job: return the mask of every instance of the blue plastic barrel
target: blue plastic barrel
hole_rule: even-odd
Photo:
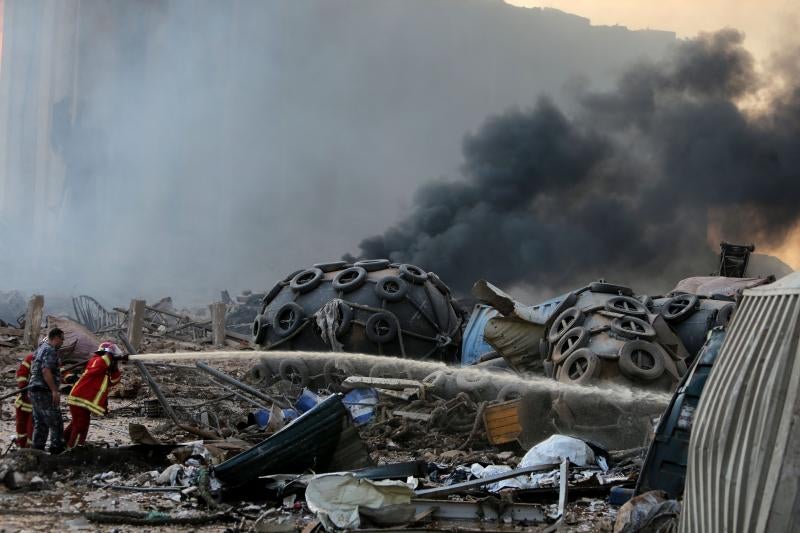
[[[348,410],[356,426],[359,426],[368,423],[374,416],[374,408],[378,401],[378,394],[376,390],[371,388],[355,389],[346,394],[343,398],[343,403]]]
[[[300,395],[297,400],[295,404],[296,408],[299,413],[303,413],[310,410],[322,401],[322,398],[307,388],[305,388]]]

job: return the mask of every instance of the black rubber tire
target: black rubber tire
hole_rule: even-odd
[[[451,291],[449,287],[433,272],[429,272],[428,277],[432,284],[441,292],[446,295],[450,295]]]
[[[575,327],[581,326],[585,318],[583,311],[577,307],[570,307],[558,315],[554,320],[548,333],[547,340],[552,344],[556,344],[566,332]]]
[[[723,327],[727,326],[731,319],[736,309],[736,303],[731,303],[726,305],[719,309],[716,315],[715,320],[715,327]]]
[[[407,370],[399,365],[394,363],[386,363],[380,362],[375,364],[370,368],[369,377],[376,378],[404,379],[408,379],[409,376]]]
[[[421,380],[433,393],[442,396],[446,396],[450,394],[452,390],[452,376],[447,370],[441,369],[443,370],[436,370]]]
[[[335,333],[336,337],[340,338],[347,334],[351,330],[354,316],[354,311],[352,307],[346,303],[342,302],[339,304],[340,318],[339,325]]]
[[[313,267],[321,270],[325,273],[333,272],[347,268],[352,265],[345,261],[333,261],[331,262],[314,264]]]
[[[268,331],[269,321],[263,314],[259,314],[256,318],[253,323],[253,342],[258,345],[263,344],[266,339]]]
[[[490,394],[494,386],[492,380],[492,376],[483,372],[473,372],[464,371],[456,373],[455,383],[458,390],[466,392],[471,396],[482,399],[489,399],[485,397]]]
[[[401,264],[399,267],[399,275],[404,279],[415,284],[424,284],[428,278],[428,274],[422,269],[414,265],[406,264]]]
[[[620,349],[618,364],[621,373],[627,377],[635,380],[648,381],[652,381],[657,379],[665,372],[665,362],[664,358],[668,356],[661,346],[647,341],[639,340],[627,341]]]
[[[294,302],[287,302],[278,309],[273,317],[272,326],[276,334],[281,338],[286,337],[293,333],[303,324],[304,318],[304,311],[301,306]]]
[[[291,289],[301,294],[304,294],[313,290],[322,282],[324,274],[323,271],[318,268],[311,268],[300,272],[293,277],[290,283]]]
[[[384,312],[379,312],[370,316],[365,325],[365,334],[369,340],[378,344],[384,344],[392,341],[396,338],[398,333],[396,322],[393,317]]]
[[[251,367],[247,374],[247,380],[251,383],[267,386],[271,385],[275,375],[269,365],[264,361],[259,361]]]
[[[300,269],[294,271],[284,278],[283,281],[284,283],[288,283],[298,274],[304,271],[306,269]]]
[[[575,351],[582,348],[588,344],[590,335],[588,330],[580,326],[571,329],[564,334],[552,350],[551,359],[554,364],[559,364],[563,362]]]
[[[262,309],[262,314],[265,308],[280,292],[285,286],[285,282],[278,282],[265,296],[262,301]]]
[[[374,259],[370,260],[365,260],[356,262],[353,266],[357,266],[363,268],[368,272],[372,272],[389,268],[390,264],[390,261],[385,259]]]
[[[699,299],[696,295],[690,294],[681,294],[672,297],[663,304],[661,311],[662,317],[667,321],[671,323],[680,323],[690,316],[694,312],[698,305]]]
[[[509,383],[500,388],[496,397],[496,400],[502,402],[522,398],[528,390],[525,386],[519,383]]]
[[[638,318],[630,316],[613,319],[610,328],[617,336],[630,339],[651,339],[656,337],[656,330],[647,322]]]
[[[306,387],[310,381],[310,373],[307,365],[302,359],[296,358],[282,359],[278,368],[278,372],[281,379],[288,381],[297,386],[302,387]]]
[[[342,359],[330,359],[325,364],[323,368],[323,376],[326,384],[332,391],[337,392],[341,391],[341,384],[345,378],[356,375],[354,366],[349,361]]]
[[[589,285],[590,292],[619,295],[624,296],[633,296],[633,291],[631,288],[619,285],[612,284],[604,282],[594,282]]]
[[[645,305],[637,299],[626,296],[616,296],[609,299],[605,304],[606,310],[613,312],[642,318],[647,316],[648,311]]]
[[[558,381],[571,384],[584,385],[591,383],[599,372],[601,364],[600,359],[589,348],[582,348],[571,353],[564,362],[558,372]]]
[[[332,282],[332,286],[334,290],[346,293],[353,291],[363,286],[366,282],[368,272],[362,267],[353,266],[341,271],[337,273]]]
[[[386,276],[377,281],[374,290],[380,299],[390,302],[397,302],[402,300],[406,295],[409,289],[407,281],[396,276]]]

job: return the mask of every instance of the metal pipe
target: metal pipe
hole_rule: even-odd
[[[181,429],[197,435],[205,439],[215,439],[220,438],[218,434],[204,430],[200,428],[183,422],[179,419],[164,395],[159,386],[148,371],[143,362],[139,361],[132,361],[151,390],[156,396],[161,406],[175,425]],[[124,332],[119,332],[119,337],[125,346],[131,356],[137,353]]]
[[[282,408],[288,408],[290,406],[284,402],[277,400],[246,384],[241,382],[230,376],[215,369],[200,361],[196,361],[196,367],[225,382],[262,400],[273,403]]]
[[[270,408],[242,394],[223,384],[218,382],[219,381],[212,380],[212,382],[220,387],[224,390],[241,399],[261,409],[269,410]]]

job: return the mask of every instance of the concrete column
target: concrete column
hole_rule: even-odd
[[[41,326],[43,315],[44,296],[39,294],[31,296],[29,300],[25,317],[25,327],[23,337],[23,345],[34,347],[38,346],[39,338],[41,331]]]
[[[127,334],[129,341],[138,354],[140,350],[143,337],[143,326],[146,302],[143,300],[134,299],[131,300],[128,315],[128,332]]]
[[[222,302],[215,302],[208,307],[210,307],[212,323],[212,341],[215,346],[224,346],[225,342],[225,323],[226,305]]]

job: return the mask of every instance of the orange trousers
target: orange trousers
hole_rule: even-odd
[[[70,449],[85,443],[87,437],[91,419],[91,414],[89,410],[79,406],[69,405],[71,420],[64,433],[66,448]]]
[[[22,410],[18,406],[16,409],[16,445],[21,448],[26,448],[32,440],[33,428],[33,417],[31,412]]]

